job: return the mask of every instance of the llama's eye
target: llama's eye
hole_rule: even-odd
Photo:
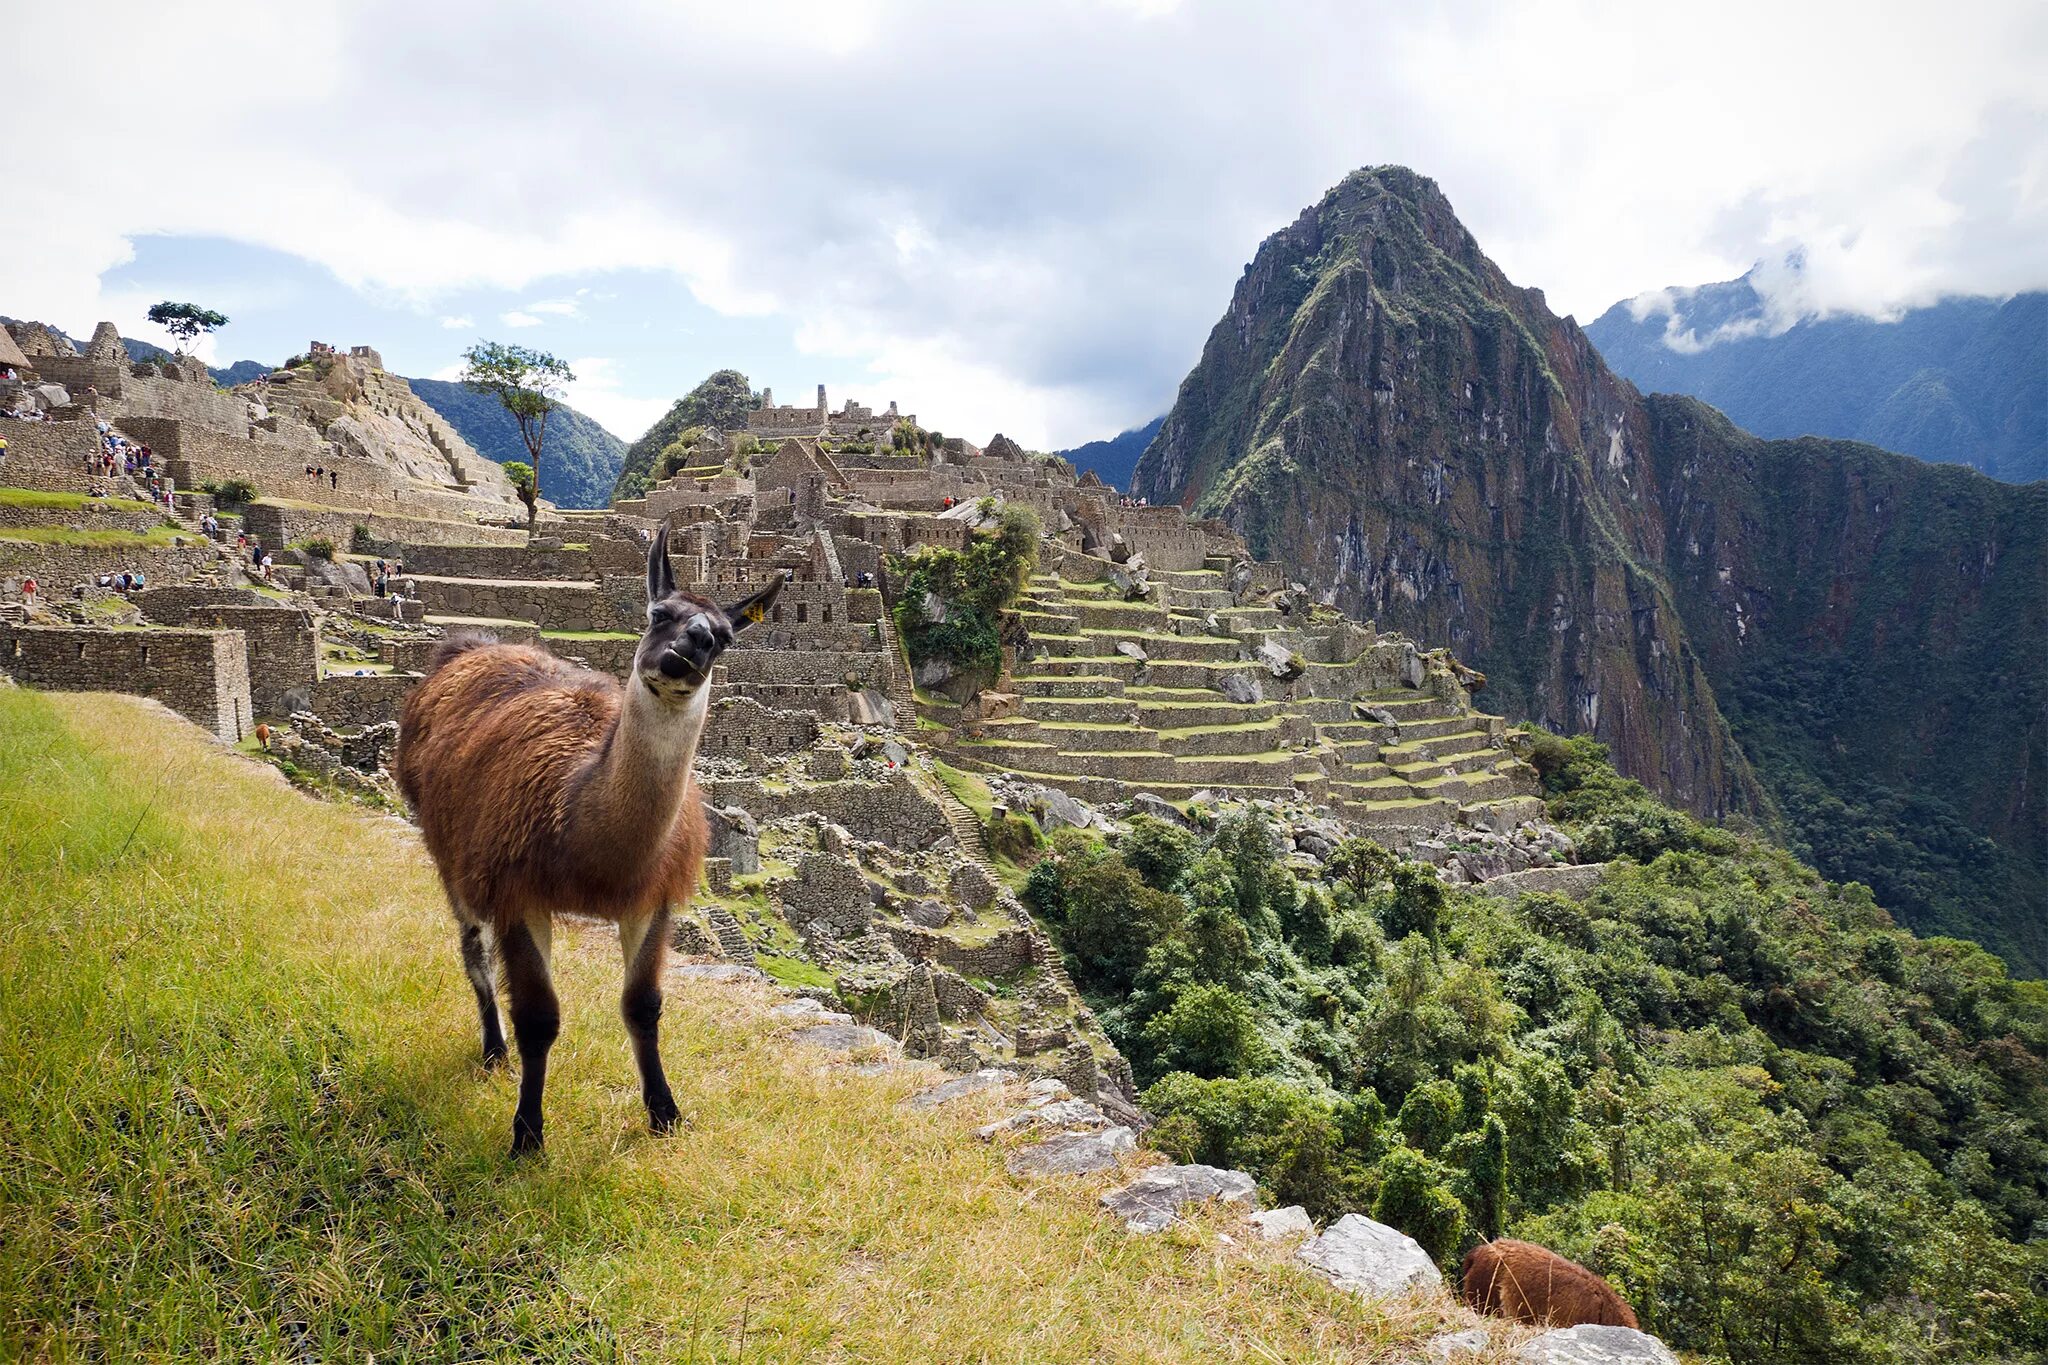
[[[649,618],[652,625],[660,626],[672,623],[675,619],[675,614],[671,608],[659,606],[649,608]]]

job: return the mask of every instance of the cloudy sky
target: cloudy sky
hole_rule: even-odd
[[[2011,3],[1495,4],[1206,4],[1191,0],[1052,0],[1004,6],[888,0],[722,5],[351,0],[324,4],[72,0],[11,13],[0,69],[17,148],[0,199],[0,312],[87,332],[102,317],[141,337],[148,302],[189,297],[232,316],[212,356],[276,361],[312,339],[376,344],[399,373],[440,374],[477,337],[533,343],[572,360],[582,379],[572,400],[628,439],[710,369],[730,364],[790,402],[819,384],[981,441],[999,428],[1033,446],[1063,446],[1140,423],[1164,410],[1257,243],[1355,166],[1400,161],[1434,177],[1507,274],[1582,319],[1657,287],[1721,279],[1801,251],[1803,272],[1773,271],[1780,319],[1833,310],[1886,315],[1942,295],[2048,287],[2048,5]]]

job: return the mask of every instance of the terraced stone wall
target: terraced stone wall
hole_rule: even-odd
[[[742,759],[751,762],[811,748],[818,736],[818,717],[809,711],[771,709],[746,696],[728,695],[714,699],[698,751],[704,755]]]
[[[267,602],[263,605],[200,605],[187,608],[182,623],[191,627],[240,630],[247,642],[250,703],[255,715],[285,718],[302,705],[319,677],[319,636],[314,621],[305,610]]]
[[[755,779],[718,779],[707,784],[706,794],[716,805],[739,805],[760,822],[815,812],[847,829],[857,840],[882,842],[898,849],[925,849],[952,833],[939,804],[916,787],[907,773],[896,772],[877,782],[854,780],[824,782],[786,791],[768,791]]]
[[[246,643],[239,630],[209,631],[187,629],[115,630],[75,626],[53,627],[0,624],[0,671],[23,685],[58,691],[99,691],[131,693],[158,700],[228,743],[240,741],[253,725],[246,661]]]
[[[437,544],[465,544],[524,545],[526,538],[525,530],[384,513],[286,506],[275,502],[258,501],[244,511],[244,527],[269,547],[318,538],[328,539],[340,550],[351,546],[354,526],[363,525],[377,543],[410,546]]]
[[[53,491],[86,492],[100,480],[86,473],[85,459],[100,449],[96,427],[91,421],[0,421],[0,435],[8,441],[7,456],[0,460],[0,486],[23,487]]]
[[[369,726],[397,719],[404,697],[421,679],[415,676],[400,674],[374,674],[359,676],[334,674],[320,679],[311,689],[311,710],[329,725],[336,728]]]

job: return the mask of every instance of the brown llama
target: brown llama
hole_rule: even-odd
[[[657,1049],[670,914],[696,889],[708,838],[702,800],[690,771],[707,715],[711,666],[740,630],[760,619],[781,589],[781,579],[727,607],[676,590],[663,527],[653,540],[647,560],[648,625],[624,685],[535,649],[468,635],[446,641],[402,707],[397,782],[413,808],[459,925],[462,960],[474,989],[487,1067],[503,1063],[507,1050],[498,1014],[493,958],[501,962],[522,1072],[511,1149],[515,1155],[542,1147],[546,1061],[561,1019],[550,977],[552,915],[571,911],[616,922],[625,966],[621,1011],[632,1042],[652,1130],[666,1133],[679,1116]]]
[[[1602,1277],[1540,1245],[1512,1239],[1500,1239],[1475,1247],[1462,1262],[1461,1293],[1466,1303],[1476,1311],[1524,1323],[1560,1327],[1599,1325],[1638,1328],[1638,1320],[1630,1307]]]

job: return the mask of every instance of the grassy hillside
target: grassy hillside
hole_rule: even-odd
[[[1132,1239],[1092,1208],[1102,1180],[1023,1190],[964,1128],[986,1109],[926,1117],[894,1107],[919,1080],[822,1068],[769,1035],[761,998],[726,987],[673,991],[664,1043],[686,1126],[675,1139],[649,1139],[616,1009],[617,952],[605,934],[568,927],[557,942],[566,1027],[550,1073],[550,1155],[515,1167],[503,1158],[514,1081],[478,1070],[472,1011],[432,872],[407,826],[301,797],[145,702],[0,689],[0,1242],[0,1357],[42,1359],[1051,1360],[1352,1359],[1413,1350],[1427,1314],[1383,1315],[1243,1247],[1225,1248],[1193,1226],[1155,1239]]]
[[[541,472],[541,495],[561,507],[592,508],[608,506],[611,489],[625,456],[626,444],[587,415],[566,406],[548,417]],[[516,422],[495,398],[471,392],[458,383],[416,378],[406,380],[415,393],[443,416],[480,454],[499,462],[530,460]]]

